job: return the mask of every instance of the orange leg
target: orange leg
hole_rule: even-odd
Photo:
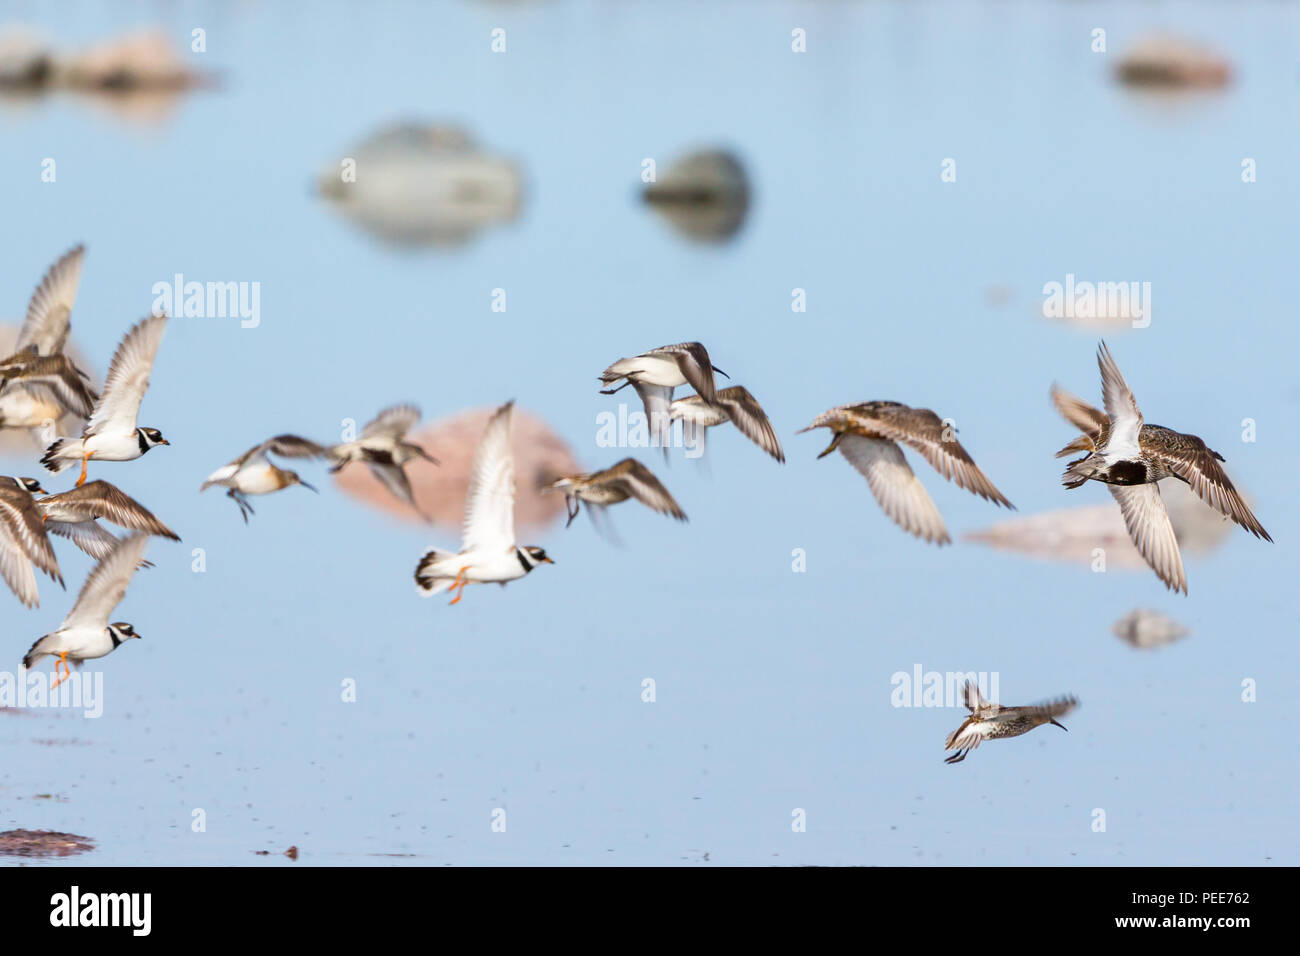
[[[66,679],[70,677],[70,668],[67,662],[67,651],[60,653],[59,659],[55,662],[55,673],[57,678],[51,686],[51,692],[55,689]],[[64,670],[64,676],[58,676],[60,663]]]
[[[87,477],[87,469],[88,461],[93,454],[93,452],[88,452],[83,455],[81,471],[80,476],[77,481],[75,486],[80,487],[84,485]]]
[[[464,579],[464,574],[468,567],[461,567],[450,590],[458,590],[456,596],[449,604],[453,605],[457,603],[462,599],[464,588],[468,582]]]

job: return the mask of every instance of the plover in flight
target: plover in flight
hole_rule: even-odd
[[[108,461],[128,461],[141,457],[154,446],[169,444],[158,429],[137,425],[138,412],[149,383],[149,377],[166,324],[166,316],[150,316],[137,323],[126,335],[115,352],[106,378],[104,390],[83,430],[81,438],[59,438],[48,447],[41,461],[50,471],[58,473],[81,460],[81,473],[76,483],[78,487],[85,483],[88,460],[92,458]]]
[[[364,427],[359,437],[354,441],[335,445],[328,452],[336,461],[330,473],[339,471],[351,462],[365,462],[375,476],[396,497],[407,504],[427,521],[432,520],[418,508],[404,465],[419,457],[435,465],[439,462],[419,445],[405,440],[406,433],[420,420],[420,410],[412,405],[404,404],[390,407],[382,411]]]
[[[784,463],[785,457],[778,438],[767,416],[755,398],[742,386],[736,386],[717,391],[714,404],[707,403],[698,393],[673,401],[669,408],[670,419],[682,420],[685,428],[691,429],[683,438],[688,447],[699,447],[701,455],[704,450],[707,429],[731,421],[740,432],[779,462]]]
[[[414,576],[418,592],[424,597],[454,589],[458,591],[450,604],[459,603],[467,583],[505,583],[524,577],[541,563],[554,564],[541,547],[518,545],[515,540],[514,523],[515,480],[513,460],[509,440],[513,400],[497,409],[488,423],[475,453],[466,503],[461,551],[457,553],[430,548],[419,559]]]
[[[30,299],[25,319],[14,346],[14,353],[0,362],[0,427],[35,428],[57,420],[70,410],[85,418],[91,409],[81,410],[87,399],[93,404],[94,396],[82,379],[86,377],[61,355],[70,332],[70,315],[77,294],[85,249],[79,245],[61,257],[48,270]],[[23,370],[28,370],[32,381],[21,382]],[[47,360],[37,368],[32,368],[41,359]]]
[[[269,460],[268,453],[284,457],[326,457],[328,448],[297,436],[285,434],[277,436],[251,448],[233,461],[213,472],[200,487],[201,492],[214,485],[228,488],[227,496],[236,502],[245,523],[254,511],[245,496],[271,493],[297,484],[318,493],[315,487],[304,480],[295,472],[280,468]]]
[[[39,568],[64,587],[63,579],[33,494],[45,492],[38,481],[28,477],[16,478],[7,476],[0,479],[0,574],[13,592],[26,607],[39,606],[39,597],[33,565]]]
[[[951,541],[939,511],[903,456],[899,441],[917,451],[943,476],[962,488],[1014,511],[1014,507],[979,469],[955,436],[955,429],[930,410],[913,408],[893,401],[875,401],[840,407],[825,411],[800,433],[824,426],[833,432],[832,442],[817,458],[822,458],[837,448],[865,478],[883,511],[904,530],[927,541],[943,545]]]
[[[683,521],[687,520],[686,516],[663,485],[647,467],[635,459],[626,458],[607,469],[592,473],[564,476],[551,483],[546,489],[564,492],[568,517],[566,529],[578,514],[581,502],[588,503],[588,512],[594,516],[608,506],[634,498],[658,513],[666,514]]]
[[[97,480],[67,491],[38,499],[36,505],[43,517],[44,526],[49,533],[70,539],[80,549],[95,559],[103,559],[117,546],[119,539],[100,525],[97,519],[103,519],[126,529],[178,541],[182,540],[145,507],[108,482]]]
[[[23,667],[30,669],[46,656],[58,657],[54,668],[57,676],[61,665],[64,673],[51,686],[51,690],[70,675],[69,659],[79,667],[82,661],[106,656],[128,639],[141,637],[128,622],[109,623],[109,616],[124,597],[132,577],[141,564],[148,536],[136,533],[120,541],[111,552],[96,565],[87,578],[74,606],[57,630],[38,639],[23,658]]]
[[[607,368],[598,378],[603,383],[610,386],[622,379],[623,385],[600,390],[602,394],[613,394],[630,384],[634,387],[643,402],[652,440],[661,445],[667,456],[671,426],[670,409],[674,388],[688,383],[707,404],[716,401],[715,371],[725,377],[726,373],[712,365],[706,348],[697,341],[664,346],[634,357],[620,359]]]
[[[984,740],[1018,736],[1049,723],[1063,730],[1067,729],[1055,719],[1068,713],[1078,706],[1078,702],[1072,695],[1037,705],[1003,707],[984,699],[975,682],[967,681],[964,688],[964,703],[971,714],[957,729],[948,735],[944,749],[958,751],[945,759],[945,763],[953,764],[961,761]]]
[[[1054,385],[1051,394],[1060,414],[1085,433],[1057,452],[1057,458],[1084,451],[1083,456],[1068,463],[1061,481],[1072,490],[1093,479],[1107,485],[1120,507],[1130,536],[1145,560],[1169,589],[1187,594],[1186,578],[1178,543],[1158,487],[1159,481],[1172,476],[1186,483],[1201,500],[1261,539],[1272,541],[1218,463],[1225,459],[1194,435],[1180,433],[1162,426],[1146,424],[1134,398],[1105,342],[1100,343],[1098,354],[1105,413]]]

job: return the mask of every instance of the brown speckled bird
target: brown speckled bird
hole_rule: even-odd
[[[1023,706],[1003,706],[987,701],[980,692],[976,683],[967,680],[964,689],[964,703],[971,714],[958,728],[947,736],[944,750],[956,750],[943,762],[951,764],[964,760],[968,753],[979,746],[982,741],[1023,735],[1039,726],[1049,723],[1062,729],[1067,729],[1055,719],[1068,713],[1078,706],[1078,701],[1072,696],[1063,697],[1043,704]]]
[[[955,428],[928,409],[916,409],[893,401],[873,401],[853,405],[839,406],[822,413],[801,433],[820,427],[830,428],[834,437],[819,459],[837,448],[866,479],[881,508],[896,524],[917,537],[943,546],[951,541],[939,511],[905,460],[899,442],[916,450],[942,475],[962,488],[1014,511],[1014,506],[986,477],[955,437]]]

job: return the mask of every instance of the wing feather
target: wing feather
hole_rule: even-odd
[[[512,401],[498,408],[490,419],[477,448],[471,472],[463,529],[463,551],[501,551],[516,545],[513,520],[515,489],[513,457],[510,446],[510,429],[513,405]]]
[[[1137,485],[1107,485],[1120,507],[1130,536],[1142,556],[1169,589],[1187,594],[1185,573],[1177,540],[1156,482]]]
[[[149,539],[147,535],[137,532],[121,540],[106,557],[102,559],[89,574],[73,608],[63,622],[61,628],[106,626],[114,609],[122,600],[134,575],[143,559],[143,555]]]
[[[166,316],[149,316],[133,326],[120,343],[114,355],[106,378],[103,392],[83,432],[83,439],[103,431],[128,432],[136,428],[139,409],[149,382],[150,373],[166,326]]]
[[[938,509],[903,457],[902,451],[894,442],[845,433],[837,445],[843,455],[867,480],[873,494],[885,513],[904,530],[927,541],[944,545],[951,541]]]

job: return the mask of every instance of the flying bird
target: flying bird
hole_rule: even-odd
[[[1145,423],[1134,397],[1104,341],[1098,349],[1105,413],[1054,385],[1051,397],[1062,416],[1084,433],[1056,453],[1059,458],[1083,451],[1083,456],[1069,462],[1061,481],[1071,490],[1093,480],[1106,484],[1120,507],[1130,536],[1141,555],[1169,590],[1187,592],[1186,578],[1178,543],[1157,483],[1170,476],[1185,482],[1200,499],[1259,538],[1272,541],[1218,463],[1226,460],[1196,436]]]
[[[699,394],[687,396],[672,402],[669,408],[670,419],[684,421],[684,427],[691,430],[683,437],[688,447],[698,447],[703,455],[707,429],[732,421],[742,434],[778,461],[784,463],[785,457],[778,438],[767,416],[753,395],[744,386],[734,386],[716,392],[714,404],[707,403]]]
[[[563,476],[550,483],[546,489],[564,492],[568,518],[566,528],[570,525],[578,513],[581,502],[587,502],[589,514],[601,512],[608,506],[634,498],[658,513],[669,515],[681,521],[687,520],[686,515],[656,476],[644,465],[632,458],[625,458],[609,468],[592,473]]]
[[[706,403],[713,404],[716,400],[715,371],[725,377],[726,373],[712,365],[707,350],[698,341],[664,346],[630,358],[623,358],[610,365],[598,378],[607,386],[622,381],[622,385],[601,390],[601,394],[611,395],[631,384],[643,401],[653,443],[658,442],[667,457],[671,426],[670,409],[674,388],[689,384]]]
[[[83,430],[81,438],[59,438],[48,447],[41,461],[49,471],[58,473],[80,460],[81,472],[76,484],[78,488],[85,483],[88,462],[92,457],[106,461],[128,461],[141,457],[154,446],[170,444],[156,428],[138,426],[137,421],[140,406],[149,383],[149,377],[166,324],[166,316],[150,316],[137,323],[125,336],[114,354],[105,382],[104,390]]]
[[[955,437],[955,430],[929,409],[916,409],[893,401],[876,401],[836,407],[819,415],[803,432],[824,426],[834,433],[830,445],[818,455],[818,459],[837,449],[866,478],[872,492],[884,512],[900,527],[925,541],[944,545],[951,541],[939,511],[904,457],[899,442],[919,452],[941,475],[964,489],[996,504],[1015,510],[1012,504],[983,473]]]
[[[1078,702],[1072,695],[1037,705],[1004,707],[986,700],[980,692],[976,683],[968,680],[964,688],[964,703],[971,714],[958,728],[947,736],[945,750],[956,750],[944,762],[950,764],[962,762],[970,751],[978,747],[982,741],[1022,735],[1044,724],[1051,724],[1066,730],[1055,718],[1065,715],[1078,706]]]
[[[105,558],[121,540],[101,526],[97,519],[102,519],[129,530],[180,541],[178,536],[145,507],[113,485],[103,480],[96,480],[64,492],[37,499],[36,504],[47,532],[70,539],[81,551],[98,560]],[[146,561],[144,566],[153,566]]]
[[[84,418],[91,412],[86,400],[93,404],[94,395],[83,380],[87,377],[62,355],[70,332],[70,316],[77,294],[84,256],[84,246],[78,245],[58,259],[47,271],[30,299],[25,319],[15,343],[13,354],[0,361],[0,427],[37,428],[59,419],[70,410]],[[31,381],[22,381],[24,370],[30,369],[40,359],[54,359],[29,373]],[[72,375],[66,375],[65,364]]]
[[[29,477],[16,478],[7,476],[0,478],[0,573],[11,590],[26,607],[39,606],[39,597],[33,565],[64,586],[59,566],[33,495],[45,492],[37,480]]]
[[[80,668],[82,661],[106,656],[127,640],[140,637],[131,624],[123,622],[109,623],[109,617],[123,598],[137,569],[142,563],[148,536],[136,533],[120,541],[110,553],[98,563],[87,578],[74,606],[57,630],[38,639],[23,658],[23,667],[30,669],[46,656],[56,656],[55,672],[64,671],[51,686],[51,691],[70,675],[69,658]]]
[[[497,409],[489,421],[475,453],[466,503],[461,551],[454,553],[434,548],[428,549],[419,560],[414,575],[418,593],[426,597],[449,590],[458,591],[450,604],[459,603],[467,583],[505,583],[524,577],[542,563],[554,564],[541,547],[518,545],[515,540],[514,521],[515,484],[513,459],[509,439],[513,400]]]
[[[419,445],[405,440],[405,436],[420,419],[420,410],[412,405],[404,404],[390,407],[382,411],[364,427],[360,436],[354,441],[335,445],[329,451],[329,456],[335,460],[331,473],[337,472],[352,462],[365,462],[374,476],[396,497],[407,504],[427,521],[431,520],[416,504],[412,488],[404,467],[410,461],[420,458],[436,465],[440,462]]]
[[[318,493],[315,487],[301,478],[296,472],[280,468],[268,458],[268,453],[284,457],[327,457],[330,451],[326,447],[295,435],[283,434],[254,446],[237,458],[213,472],[199,488],[200,493],[212,486],[228,487],[227,495],[238,505],[245,524],[254,511],[246,497],[250,495],[269,494],[297,484]]]

